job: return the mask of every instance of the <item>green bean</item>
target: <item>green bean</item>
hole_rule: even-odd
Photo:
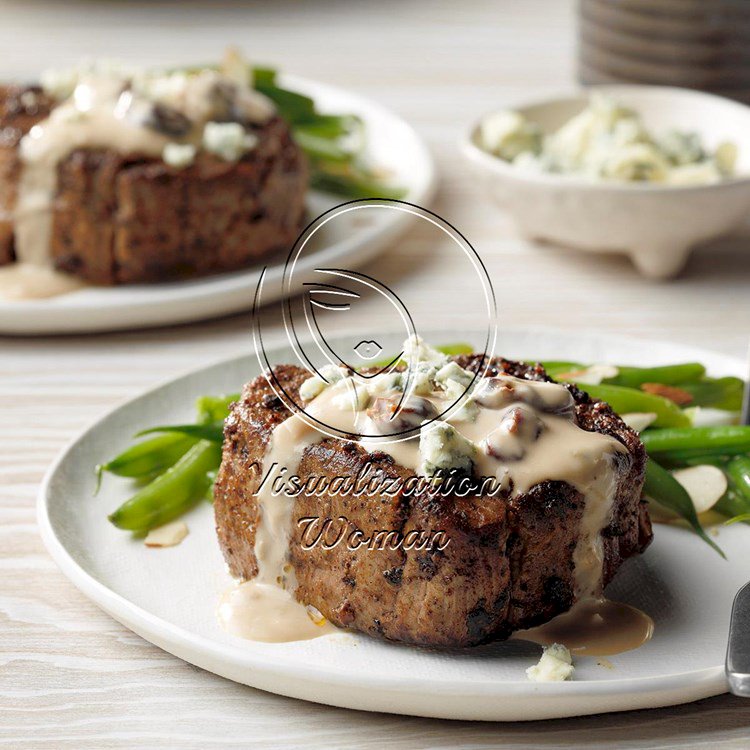
[[[269,98],[275,103],[281,117],[291,125],[313,119],[315,115],[315,105],[313,99],[293,91],[279,87],[274,84],[268,84],[266,79],[255,77],[254,88]]]
[[[662,464],[677,468],[688,466],[707,465],[715,466],[724,470],[731,458],[725,454],[721,453],[680,451],[674,451],[665,453],[659,454],[659,460]]]
[[[436,349],[447,356],[456,356],[466,354],[470,354],[474,352],[474,347],[467,343],[458,342],[460,343],[449,344],[441,346],[437,346]]]
[[[276,77],[277,73],[276,69],[262,66],[253,66],[252,71],[252,77],[255,87],[261,86],[276,86]]]
[[[730,488],[720,500],[714,506],[712,509],[732,520],[737,519],[739,516],[746,515],[750,518],[750,503],[747,498],[741,495],[734,488]]]
[[[314,160],[318,159],[333,162],[341,162],[346,163],[350,162],[353,156],[352,152],[343,147],[338,141],[323,137],[307,129],[305,125],[300,125],[293,128],[293,135],[296,142],[305,152],[308,157]]]
[[[159,426],[143,430],[135,435],[139,437],[155,433],[172,433],[179,434],[199,440],[206,440],[219,443],[223,442],[223,423],[210,423],[208,424],[197,424],[175,425]]]
[[[740,378],[733,377],[713,378],[705,377],[705,367],[699,363],[685,363],[672,365],[649,367],[616,366],[618,371],[616,376],[602,379],[602,384],[640,389],[644,383],[656,383],[680,388],[692,396],[691,405],[717,408],[722,410],[736,411],[741,408],[744,384]],[[541,363],[552,377],[574,382],[576,372],[585,370],[590,366],[579,363],[567,361],[545,361]]]
[[[556,361],[546,360],[539,363],[545,370],[550,377],[555,378],[570,372],[574,372],[584,370],[587,366],[580,363],[568,361]],[[534,361],[529,361],[529,364],[534,364]]]
[[[740,495],[747,501],[748,505],[747,511],[750,511],[750,457],[746,456],[738,456],[728,463],[726,470],[729,479]]]
[[[616,365],[617,375],[602,380],[603,384],[620,386],[638,389],[643,383],[658,383],[668,385],[679,385],[683,383],[697,381],[705,374],[705,367],[699,363],[685,363],[672,365],[649,367],[639,367]],[[570,373],[572,376],[564,379],[575,381],[575,372],[588,369],[589,365],[567,361],[545,361],[541,363],[552,377],[557,377]]]
[[[309,121],[298,125],[297,128],[301,128],[306,134],[331,140],[349,137],[354,133],[363,131],[363,123],[361,119],[354,115],[326,115],[316,114],[315,118]]]
[[[687,363],[662,366],[646,367],[617,366],[618,375],[603,381],[609,384],[634,388],[638,388],[644,383],[658,383],[668,385],[677,385],[698,380],[705,374],[705,367],[699,363]]]
[[[690,427],[690,418],[673,402],[660,396],[621,386],[609,385],[590,385],[582,383],[577,385],[593,397],[607,402],[619,414],[638,412],[651,412],[656,413],[657,417],[654,423],[655,427]]]
[[[200,441],[193,446],[178,462],[139,491],[110,515],[109,520],[118,528],[139,532],[144,532],[173,520],[188,510],[204,495],[210,482],[208,472],[216,470],[221,461],[221,447],[215,443],[207,441]]]
[[[733,426],[694,427],[648,430],[641,434],[641,439],[650,454],[677,453],[683,457],[691,455],[712,454],[734,455],[750,451],[750,426]]]
[[[208,485],[204,495],[205,499],[213,504],[214,496],[214,488],[215,484],[218,474],[218,466],[217,469],[207,472],[207,483]]]
[[[166,434],[137,443],[128,448],[113,459],[96,467],[97,474],[100,478],[104,471],[121,477],[138,478],[149,477],[167,469],[179,460],[195,443],[195,439],[178,434]]]
[[[735,518],[744,514],[750,514],[750,459],[746,456],[740,456],[729,461],[725,459],[722,466],[726,474],[729,485],[727,491],[721,499],[715,504],[713,509],[725,516]]]
[[[294,137],[310,160],[310,184],[312,188],[353,198],[402,198],[406,192],[401,188],[386,186],[374,173],[358,161],[357,154],[361,149],[354,149],[344,140],[357,129],[362,129],[362,120],[354,115],[335,115],[319,113],[312,97],[278,86],[276,70],[265,67],[254,67],[253,72],[254,88],[275,102],[281,117],[289,123],[292,128]]]
[[[311,165],[310,187],[314,189],[343,196],[354,199],[381,198],[386,199],[400,199],[406,195],[406,190],[400,187],[390,187],[384,184],[372,175],[366,173],[350,171],[344,172],[331,169],[329,163],[318,162]]]
[[[697,516],[693,502],[684,487],[666,470],[649,458],[646,465],[646,474],[644,488],[644,494],[651,500],[675,513],[687,522],[695,533],[699,536],[724,558],[725,556],[722,551],[703,529]]]
[[[691,405],[715,408],[728,411],[740,411],[742,403],[744,383],[741,379],[733,377],[716,378],[704,378],[698,382],[680,384],[680,388],[691,394],[693,398]]]
[[[234,394],[219,396],[204,396],[197,399],[196,405],[198,421],[203,423],[220,422],[227,418],[231,404],[241,399],[241,394],[235,392]]]

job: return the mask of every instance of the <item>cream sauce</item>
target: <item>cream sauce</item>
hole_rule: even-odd
[[[51,297],[67,293],[82,286],[81,282],[64,283],[65,275],[52,272],[50,252],[54,200],[57,193],[58,164],[76,149],[107,149],[123,155],[132,154],[153,158],[161,156],[166,145],[176,139],[146,125],[144,120],[155,100],[168,104],[191,120],[191,130],[178,141],[199,146],[203,128],[217,107],[213,97],[223,76],[214,71],[205,71],[194,76],[182,76],[177,82],[180,86],[169,85],[171,77],[157,78],[130,91],[126,78],[104,74],[88,74],[79,79],[72,96],[53,109],[49,117],[34,126],[20,142],[19,153],[22,166],[15,208],[13,212],[14,228],[15,268],[4,269],[0,278],[0,296],[11,299]],[[273,106],[265,97],[248,89],[237,94],[235,106],[250,121],[262,121],[273,114]],[[158,99],[152,100],[147,97],[151,88]]]
[[[512,635],[513,639],[530,641],[544,646],[559,642],[575,654],[586,656],[607,656],[638,648],[651,639],[654,627],[653,620],[643,612],[629,605],[600,598],[587,598],[579,601],[568,611],[537,627],[517,632]]]
[[[563,386],[506,378],[501,379],[525,394],[524,400],[535,405],[543,427],[537,439],[527,445],[525,455],[519,460],[504,462],[481,450],[482,442],[497,428],[505,409],[513,408],[505,401],[500,408],[481,407],[474,421],[460,422],[460,433],[480,447],[475,460],[475,474],[482,477],[495,477],[504,484],[512,482],[514,495],[524,493],[540,482],[551,480],[565,481],[577,489],[585,499],[574,560],[575,597],[582,600],[597,599],[601,595],[603,554],[601,532],[610,518],[616,478],[612,457],[627,450],[614,438],[579,428],[563,402],[571,397]],[[289,474],[295,473],[306,448],[326,436],[296,413],[277,426],[272,435],[264,460],[264,474],[270,474],[257,496],[260,518],[256,531],[255,549],[259,571],[256,578],[243,585],[256,609],[241,630],[246,637],[262,641],[268,637],[263,612],[276,619],[286,612],[290,622],[303,623],[304,627],[285,626],[286,638],[309,638],[304,607],[292,596],[296,586],[293,568],[287,563],[294,499],[272,495],[270,479],[285,466]],[[347,381],[341,381],[324,391],[307,405],[307,414],[344,433],[370,434],[372,425],[365,412],[342,407]],[[385,451],[404,467],[417,471],[420,464],[419,437],[385,443],[381,440],[363,440],[359,443],[369,451]],[[230,602],[225,602],[224,623],[235,620]],[[434,394],[431,399],[441,412],[447,404]],[[561,409],[565,416],[552,413]]]
[[[581,493],[585,501],[577,543],[574,554],[576,598],[600,595],[603,558],[601,531],[607,524],[611,513],[616,481],[612,460],[615,453],[627,452],[623,445],[611,437],[579,428],[571,417],[565,417],[537,411],[544,428],[536,440],[528,444],[527,451],[521,460],[504,462],[480,450],[475,460],[475,474],[481,477],[494,477],[503,484],[512,482],[514,495],[526,493],[535,485],[547,480],[565,481]],[[474,421],[456,423],[456,427],[464,437],[479,445],[497,428],[504,410],[482,407]],[[403,466],[417,471],[420,463],[418,438],[384,444],[371,441],[361,441],[367,450],[384,450]],[[551,389],[556,389],[567,395],[567,390],[553,384],[522,381],[523,390],[537,397],[537,402],[553,407]],[[432,399],[441,411],[446,405]]]
[[[52,226],[52,204],[57,191],[57,165],[75,149],[112,149],[121,154],[137,153],[152,157],[160,156],[169,138],[130,119],[117,107],[125,83],[105,78],[82,80],[71,98],[54,109],[48,118],[34,126],[20,143],[20,155],[22,168],[14,217],[15,251],[18,264],[39,267],[50,266],[49,250]]]
[[[28,263],[15,263],[10,265],[0,267],[0,298],[10,300],[24,300],[50,298],[76,291],[86,286],[80,279],[55,270],[51,266],[35,265]]]
[[[297,602],[289,591],[275,584],[261,583],[254,579],[240,584],[225,593],[220,603],[218,613],[220,624],[230,634],[250,640],[279,643],[311,639],[339,631],[321,616],[309,612],[307,608]]]
[[[279,642],[303,640],[325,635],[338,629],[329,624],[325,627],[314,622],[306,606],[293,598],[297,583],[293,567],[287,562],[294,498],[273,494],[273,483],[285,470],[290,474],[296,471],[307,447],[326,437],[298,414],[294,414],[274,429],[264,457],[262,481],[256,496],[259,512],[254,548],[258,569],[257,576],[225,594],[219,609],[220,624],[229,632],[251,640]],[[350,409],[343,410],[334,406],[333,401],[341,392],[329,387],[307,407],[307,414],[343,431],[354,431],[357,414]]]

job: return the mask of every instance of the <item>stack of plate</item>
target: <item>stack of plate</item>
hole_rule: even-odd
[[[750,0],[579,0],[579,80],[585,84],[627,82],[677,86],[695,88],[744,101],[750,101]]]

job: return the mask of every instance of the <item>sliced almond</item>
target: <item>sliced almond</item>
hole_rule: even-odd
[[[710,465],[699,465],[683,469],[676,470],[672,472],[675,479],[685,488],[695,507],[696,513],[701,514],[711,509],[725,493],[727,489],[727,479],[723,471],[717,467]]]
[[[695,406],[684,410],[691,420],[693,427],[736,425],[740,423],[740,413],[736,411],[729,411],[706,407]]]
[[[612,365],[604,364],[594,364],[587,368],[560,374],[556,377],[559,379],[583,384],[594,385],[599,385],[606,379],[615,378],[619,373],[618,368]]]
[[[693,400],[692,394],[680,388],[659,383],[643,383],[640,388],[645,392],[663,397],[681,406],[689,405]]]
[[[145,546],[157,548],[175,546],[179,544],[188,535],[189,530],[186,524],[181,521],[175,521],[151,530],[144,539]]]
[[[634,430],[640,433],[652,424],[656,420],[658,415],[653,412],[635,412],[631,413],[622,414],[621,417],[626,424]]]

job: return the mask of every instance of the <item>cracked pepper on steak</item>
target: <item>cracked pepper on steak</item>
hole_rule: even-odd
[[[513,631],[540,624],[569,609],[574,601],[574,551],[583,510],[583,495],[565,482],[547,481],[518,496],[472,497],[429,496],[391,497],[378,495],[321,497],[302,495],[294,499],[288,556],[297,577],[296,599],[312,605],[336,625],[394,641],[433,646],[466,646],[508,637]],[[254,542],[259,510],[254,495],[261,477],[252,464],[261,465],[273,429],[290,415],[262,375],[247,385],[226,422],[222,464],[215,487],[215,509],[218,538],[232,575],[249,580],[257,574]],[[646,503],[641,499],[646,453],[637,435],[605,403],[594,400],[573,385],[566,385],[576,403],[576,423],[583,429],[612,436],[628,449],[616,459],[617,488],[610,523],[602,532],[604,553],[603,584],[609,582],[626,559],[644,550],[653,538]],[[304,550],[298,519],[312,516],[350,519],[367,535],[379,530],[445,531],[451,541],[443,551],[349,549],[343,544],[328,550],[319,545]],[[297,471],[300,478],[338,475],[353,476],[370,460],[388,476],[405,477],[414,474],[383,453],[368,453],[354,442],[328,438],[307,448]],[[486,375],[506,374],[530,380],[550,380],[542,368],[495,358]],[[273,371],[285,390],[295,394],[309,373],[300,367],[282,364]],[[452,358],[462,367],[475,371],[482,363],[478,354]]]
[[[53,205],[53,224],[50,250],[55,267],[94,284],[105,285],[158,282],[241,269],[274,252],[291,248],[303,225],[308,176],[306,159],[293,140],[287,125],[278,115],[263,125],[245,125],[258,139],[258,145],[236,162],[227,162],[201,151],[192,165],[178,170],[157,158],[121,155],[112,150],[76,149],[58,165],[58,188]],[[47,118],[57,102],[37,87],[0,85],[0,265],[14,263],[13,213],[22,166],[18,151],[20,140],[37,123]]]

